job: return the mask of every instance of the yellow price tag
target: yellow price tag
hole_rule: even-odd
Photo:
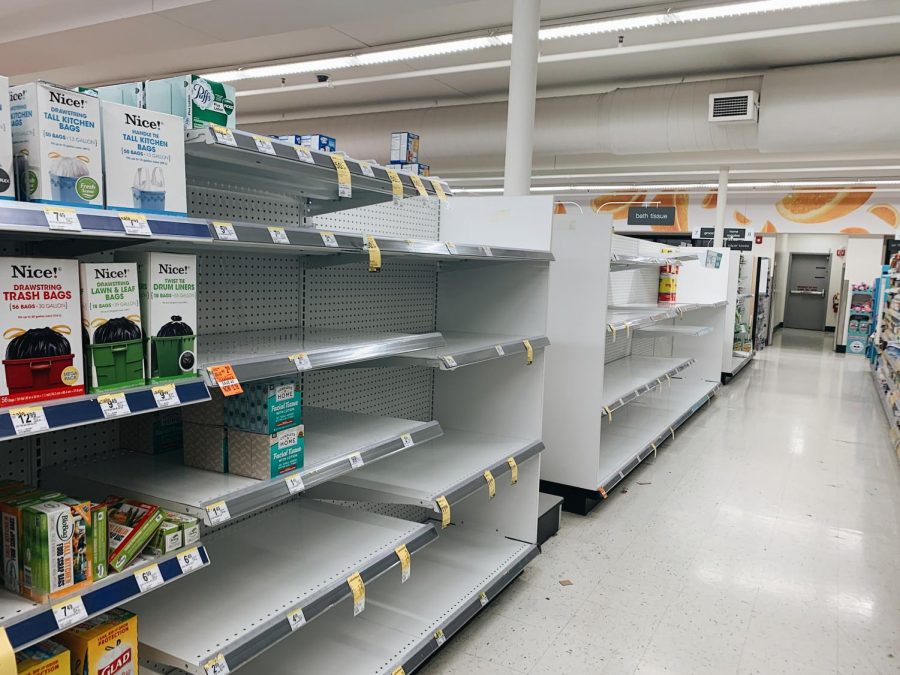
[[[0,672],[13,674],[17,672],[17,667],[14,652],[4,627],[0,627]]]
[[[393,670],[391,675],[405,675],[405,671],[403,667],[399,666]]]
[[[405,583],[409,579],[410,575],[411,556],[405,544],[402,544],[394,549],[399,559],[401,567],[401,583]]]
[[[509,465],[511,472],[511,485],[516,485],[518,481],[518,466],[516,460],[512,457],[507,458],[507,464]]]
[[[373,235],[367,235],[366,239],[369,258],[369,272],[380,272],[382,265],[382,261],[380,249]]]
[[[354,616],[356,616],[362,612],[365,608],[365,586],[360,574],[357,572],[347,578],[347,582],[350,587],[352,593],[354,604]]]
[[[402,182],[396,170],[388,168],[385,168],[386,172],[392,183],[392,190],[393,202],[396,203],[400,201],[404,196],[404,191]]]
[[[427,191],[420,176],[413,174],[410,176],[414,186],[418,192],[420,196],[428,196]]]
[[[447,201],[448,197],[441,184],[437,179],[431,179],[430,181],[435,192],[435,193],[441,201]]]
[[[435,631],[434,636],[438,646],[443,645],[446,641],[446,637],[442,629],[439,628]]]
[[[486,470],[483,474],[488,486],[489,498],[492,499],[496,496],[496,485],[495,480],[490,470]]]
[[[439,496],[436,501],[441,513],[441,527],[444,529],[449,526],[451,518],[451,511],[450,506],[445,496]]]
[[[339,197],[349,198],[352,196],[351,175],[346,163],[342,156],[335,154],[330,154],[331,158],[337,172],[338,184],[338,191]]]
[[[526,351],[526,355],[527,365],[532,365],[534,361],[534,351],[530,341],[526,339],[522,341]]]

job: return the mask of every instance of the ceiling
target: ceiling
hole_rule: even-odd
[[[8,0],[0,4],[0,68],[15,83],[40,78],[68,85],[113,83],[186,72],[206,72],[289,60],[338,55],[508,30],[512,20],[512,0],[252,0],[81,0],[77,3],[54,0]],[[624,33],[624,47],[617,48],[617,34],[541,42],[543,59],[594,49],[593,57],[541,63],[538,76],[539,96],[606,91],[621,86],[734,74],[756,73],[775,67],[900,54],[900,2],[896,0],[866,0],[823,8],[786,11],[727,20],[672,25]],[[333,71],[332,86],[318,85],[312,74],[238,81],[238,124],[265,131],[278,120],[317,119],[363,113],[504,100],[507,85],[509,48],[501,47],[439,57]],[[542,0],[541,12],[544,25],[720,3],[707,0],[656,2],[644,0]],[[249,96],[240,92],[271,88],[276,92]],[[496,61],[480,71],[461,69]],[[304,85],[303,90],[281,92],[276,89]],[[363,82],[344,86],[347,79]]]

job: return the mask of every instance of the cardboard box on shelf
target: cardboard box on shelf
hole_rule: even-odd
[[[7,77],[0,76],[0,200],[12,200],[16,199],[15,188],[15,172],[13,164],[13,150],[11,128],[9,86]]]
[[[407,132],[392,132],[391,137],[390,164],[413,164],[418,162],[419,144],[419,138],[418,134]]]
[[[197,75],[185,75],[159,80],[150,80],[145,82],[145,109],[183,117],[185,129],[201,128],[211,124],[235,129],[235,90],[233,86],[209,80]]]
[[[0,519],[2,521],[3,559],[3,569],[4,585],[7,590],[16,593],[21,593],[23,580],[26,542],[24,537],[23,516],[25,508],[32,505],[64,497],[62,493],[34,488],[27,489],[8,495],[0,502]]]
[[[211,401],[183,408],[183,419],[188,422],[228,427],[256,433],[270,433],[302,423],[302,395],[299,379],[287,377],[272,380],[248,383],[243,385],[244,391],[240,396],[228,397],[222,396],[218,390],[212,390]]]
[[[107,101],[137,108],[145,108],[145,85],[143,81],[138,82],[134,82],[110,85],[93,88],[78,87],[78,91],[95,95],[102,101]]]
[[[164,520],[145,548],[145,552],[154,556],[160,556],[174,551],[180,549],[184,545],[183,540],[183,535],[181,523],[170,520],[164,516]]]
[[[264,480],[280,476],[302,468],[304,463],[304,425],[299,425],[268,434],[261,434],[231,429],[227,433],[228,471],[234,474]]]
[[[183,444],[182,409],[175,407],[160,410],[150,414],[130,416],[121,419],[119,423],[120,446],[129,450],[150,454],[158,454],[180,450]],[[189,406],[185,409],[192,408],[197,406]]]
[[[70,652],[65,646],[52,640],[46,640],[18,651],[15,655],[17,675],[72,675]]]
[[[136,501],[118,499],[108,503],[108,514],[107,523],[109,538],[109,554],[108,563],[110,568],[118,572],[126,568],[143,549],[159,528],[163,520],[163,514],[157,506]]]
[[[54,639],[71,650],[72,674],[109,675],[133,675],[138,672],[138,636],[137,615],[120,608],[116,608],[91,618],[58,635]]]
[[[200,541],[200,525],[199,520],[195,517],[164,510],[164,515],[166,520],[174,523],[178,523],[181,529],[182,535],[183,546],[189,546]]]
[[[108,575],[108,549],[107,504],[91,504],[91,514],[89,534],[89,539],[92,553],[93,575],[94,582],[104,578]]]
[[[430,176],[430,165],[418,163],[401,164],[401,170],[413,174],[424,176]]]
[[[225,428],[220,426],[199,424],[183,422],[183,461],[185,465],[210,471],[222,473],[228,472],[229,466],[228,448]]]

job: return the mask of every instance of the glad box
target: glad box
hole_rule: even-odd
[[[72,657],[73,673],[83,673],[91,675],[133,675],[138,672],[138,631],[136,615],[121,608],[116,608],[87,620],[54,637],[54,640],[69,648]]]
[[[13,150],[16,156],[24,155],[28,162],[27,187],[30,201],[87,207],[102,208],[104,204],[99,100],[90,94],[74,92],[43,82],[36,82],[10,88],[9,92]]]
[[[212,81],[196,75],[186,75],[159,80],[152,80],[145,82],[145,105],[148,110],[171,114],[183,118],[185,129],[201,128],[213,124],[230,128],[235,128],[235,90],[233,86]]]
[[[84,394],[85,384],[82,354],[81,312],[79,298],[78,262],[74,260],[0,257],[0,336],[3,346],[3,366],[0,370],[0,406],[21,405]]]
[[[0,200],[6,199],[11,200],[15,199],[15,187],[13,161],[13,153],[11,131],[10,106],[8,83],[8,78],[0,75]]]
[[[186,195],[184,141],[184,131],[182,120],[176,116],[101,100],[102,132],[106,203],[108,209],[131,210],[157,214],[186,215]]]

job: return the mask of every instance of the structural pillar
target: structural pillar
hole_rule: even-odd
[[[727,200],[729,173],[729,167],[720,167],[719,172],[719,178],[716,207],[716,216],[713,245],[721,248],[724,244],[724,230]]]
[[[504,195],[509,196],[529,195],[531,182],[537,70],[538,62],[538,33],[540,25],[540,0],[514,0],[513,24],[509,86],[504,181]]]

